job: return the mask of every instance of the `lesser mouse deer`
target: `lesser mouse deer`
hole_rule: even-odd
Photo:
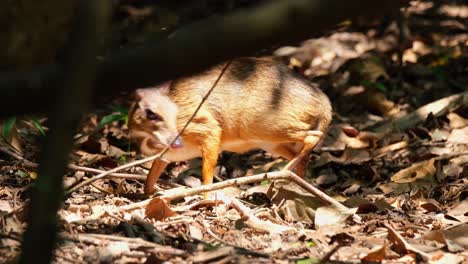
[[[303,176],[309,153],[319,141],[329,126],[332,116],[332,109],[329,99],[322,91],[284,65],[271,59],[247,58],[240,58],[232,61],[196,115],[181,136],[181,140],[176,140],[171,149],[163,157],[169,161],[181,161],[202,156],[203,184],[212,183],[214,170],[220,151],[244,152],[253,149],[259,148],[291,160],[285,169],[294,169],[299,176]],[[191,116],[220,74],[226,62],[202,72],[166,83],[157,87],[136,90],[137,101],[130,113],[129,118],[130,137],[137,140],[144,155],[155,155],[172,142]],[[145,193],[154,193],[154,185],[159,175],[147,178]],[[160,171],[166,167],[159,163]]]

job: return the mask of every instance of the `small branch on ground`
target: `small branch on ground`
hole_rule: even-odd
[[[171,189],[160,193],[162,195],[157,198],[168,200],[180,199],[181,198],[198,194],[217,190],[232,186],[237,186],[259,182],[266,180],[272,180],[289,179],[291,180],[305,190],[309,192],[321,200],[328,205],[334,205],[341,210],[345,211],[350,209],[345,206],[312,185],[292,172],[287,170],[281,171],[267,173],[227,180],[222,182],[205,185],[193,188],[186,188],[184,187]],[[142,208],[148,205],[151,199],[146,200],[121,207],[119,211],[125,211]]]
[[[16,159],[22,163],[25,167],[33,169],[37,169],[39,165],[37,163],[29,161],[20,155],[16,153],[15,152],[2,147],[0,147],[0,152],[2,152]],[[112,173],[108,175],[109,177],[120,178],[131,179],[136,180],[143,181],[147,178],[146,177],[145,175],[134,174],[128,173]],[[93,173],[93,174],[104,173],[105,171],[99,169],[82,166],[77,165],[73,164],[68,164],[68,168],[75,171],[81,171]]]
[[[255,216],[253,212],[246,206],[240,202],[237,198],[232,197],[228,199],[230,200],[230,204],[234,209],[238,211],[242,218],[245,224],[250,227],[259,230],[266,231],[270,233],[281,233],[289,230],[293,230],[293,228],[273,223],[268,221],[264,221]]]
[[[113,173],[115,173],[118,171],[138,165],[146,163],[154,160],[161,157],[161,154],[157,154],[140,160],[136,160],[132,162],[123,165],[101,173],[96,176],[91,178],[76,185],[65,192],[66,197],[67,196],[84,186],[89,184],[95,181],[106,177]]]
[[[161,245],[144,240],[140,238],[130,238],[110,235],[96,234],[76,234],[72,235],[63,233],[61,236],[64,239],[84,243],[98,245],[102,245],[111,241],[117,241],[124,242],[128,245],[130,249],[135,250],[148,250],[155,253],[171,255],[176,256],[188,256],[188,252],[168,246]]]
[[[253,183],[260,182],[266,180],[271,180],[288,179],[290,172],[288,171],[277,171],[279,172],[274,172],[249,176],[228,180],[222,182],[199,186],[194,188],[181,187],[168,190],[160,193],[161,196],[158,198],[169,200],[173,200],[182,198],[187,196],[191,196],[232,186],[236,186]],[[147,199],[142,201],[125,206],[120,208],[121,211],[125,211],[137,209],[147,206],[152,199]]]

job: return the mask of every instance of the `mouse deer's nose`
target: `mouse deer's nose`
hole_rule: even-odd
[[[173,143],[171,144],[171,148],[182,148],[183,146],[183,142],[181,137],[177,136],[177,137]]]

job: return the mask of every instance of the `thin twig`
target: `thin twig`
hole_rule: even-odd
[[[161,196],[158,198],[170,200],[178,199],[184,197],[191,196],[205,192],[213,191],[231,186],[236,186],[253,183],[260,182],[266,180],[271,180],[288,179],[291,172],[289,171],[276,171],[278,172],[273,172],[244,177],[233,179],[228,180],[221,182],[200,186],[192,188],[183,187],[170,189],[161,193]],[[137,209],[147,206],[152,199],[148,199],[135,203],[130,204],[126,206],[120,207],[120,211],[125,211]]]
[[[329,251],[323,256],[319,263],[329,263],[331,256],[338,251],[341,247],[346,246],[343,244],[337,244]]]
[[[198,187],[192,188],[181,187],[168,190],[161,193],[160,199],[171,200],[177,199],[202,193],[216,190],[232,186],[236,186],[259,182],[266,180],[272,180],[289,179],[302,188],[318,198],[328,205],[330,204],[342,211],[346,211],[350,209],[345,206],[312,185],[292,172],[287,170],[273,172],[260,174],[251,176],[247,176],[207,185],[203,185]],[[126,211],[146,207],[152,199],[147,199],[142,201],[125,206],[119,208],[120,211]],[[353,216],[358,222],[359,220],[358,215]]]
[[[26,167],[33,168],[37,168],[38,166],[38,164],[30,161],[26,159],[16,152],[3,147],[0,147],[0,152],[2,152],[14,158],[23,163]]]
[[[238,211],[246,225],[258,230],[266,231],[272,233],[281,233],[290,230],[294,230],[294,228],[277,224],[267,221],[260,220],[259,218],[252,213],[251,209],[246,206],[240,202],[237,198],[231,197],[230,202],[231,206],[237,211]]]
[[[66,191],[65,195],[68,196],[68,195],[84,186],[89,184],[97,180],[101,179],[110,175],[111,174],[121,170],[135,166],[141,164],[152,161],[157,158],[158,158],[162,155],[158,154],[157,154],[146,158],[139,160],[134,161],[123,165],[112,169],[101,173],[89,179],[78,184]]]
[[[160,158],[168,151],[170,147],[185,130],[189,124],[195,116],[212,91],[218,83],[224,73],[227,69],[231,62],[232,61],[228,61],[222,70],[220,74],[216,80],[213,85],[203,98],[201,102],[195,111],[187,122],[178,134],[171,143],[167,146],[159,153],[143,159],[134,161],[115,168],[105,172],[101,173],[94,177],[82,182],[78,184],[66,191],[66,195],[70,195],[73,192],[86,185],[90,184],[90,183],[103,178],[111,174],[121,170],[141,164],[152,161],[156,159]]]
[[[27,159],[23,157],[15,152],[5,148],[1,147],[0,148],[0,152],[2,152],[16,159],[22,163],[25,167],[29,168],[34,169],[38,168],[38,164]],[[144,175],[125,173],[113,173],[109,175],[110,177],[130,179],[138,180],[143,181],[146,179],[146,176]],[[69,164],[68,167],[69,169],[77,171],[81,171],[88,172],[96,174],[97,173],[104,173],[105,171],[99,169],[82,166],[77,165],[73,164]]]
[[[79,234],[71,235],[63,233],[62,232],[61,237],[68,240],[87,243],[90,244],[101,245],[107,241],[121,241],[126,243],[130,248],[134,250],[143,249],[147,248],[153,250],[158,253],[171,255],[178,256],[186,256],[189,254],[185,251],[167,246],[164,246],[144,240],[140,238],[130,238],[111,235],[95,234]]]

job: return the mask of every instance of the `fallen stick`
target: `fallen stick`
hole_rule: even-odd
[[[35,169],[39,166],[37,163],[33,162],[30,161],[18,154],[5,148],[0,147],[0,151],[14,158],[22,163],[26,167],[31,169]],[[112,173],[108,175],[110,176],[108,177],[120,178],[131,179],[143,181],[147,179],[145,175],[132,174],[128,173]],[[95,174],[101,173],[105,172],[105,171],[98,169],[87,167],[77,165],[73,164],[68,164],[68,168],[75,171],[80,171],[89,172]]]
[[[228,180],[221,182],[204,185],[192,188],[184,187],[175,188],[167,190],[161,193],[156,193],[162,195],[158,198],[169,200],[172,200],[194,195],[210,191],[221,189],[232,186],[236,186],[258,182],[265,180],[272,180],[287,179],[291,173],[288,171],[278,171],[280,172],[275,172],[243,177],[234,179]],[[142,208],[148,205],[152,198],[124,206],[120,207],[120,211],[125,211],[137,209]]]
[[[189,254],[185,251],[171,247],[161,245],[144,240],[140,238],[131,238],[111,235],[95,234],[76,234],[72,235],[63,233],[60,235],[63,239],[97,245],[101,245],[106,242],[113,241],[125,242],[132,250],[139,250],[150,249],[150,251],[157,253],[178,256],[188,256]]]
[[[172,189],[162,192],[158,198],[168,200],[172,200],[220,189],[232,186],[236,186],[259,182],[266,180],[272,180],[289,179],[305,190],[314,195],[328,205],[334,205],[341,210],[348,210],[348,208],[312,185],[292,172],[287,170],[281,171],[260,174],[251,176],[247,176],[239,178],[228,180],[222,182],[205,185],[193,188],[188,188],[184,187]],[[120,211],[126,211],[146,207],[152,199],[151,198],[125,206],[120,207]]]
[[[251,227],[255,229],[266,231],[272,233],[281,233],[285,231],[292,230],[293,228],[281,225],[266,221],[261,220],[252,213],[251,209],[246,206],[240,202],[237,198],[231,197],[233,198],[229,198],[230,204],[234,209],[238,211],[246,225]]]
[[[104,171],[96,176],[82,182],[67,190],[65,193],[66,196],[70,195],[73,192],[79,189],[84,186],[89,184],[95,181],[106,177],[121,170],[128,168],[151,161],[160,157],[160,153],[152,156],[143,159],[134,161],[123,165],[112,169],[107,171]]]

